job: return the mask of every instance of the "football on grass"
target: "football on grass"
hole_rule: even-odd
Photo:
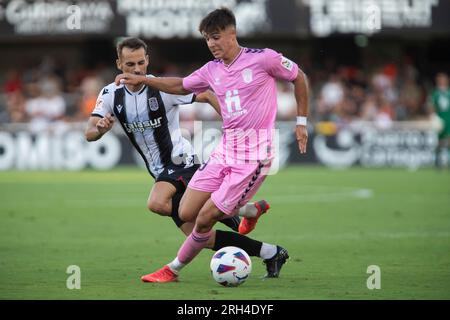
[[[238,286],[245,282],[251,273],[252,265],[249,255],[242,249],[237,247],[229,246],[230,247],[225,247],[217,251],[212,257],[210,265],[212,275],[216,282],[224,286],[233,287]]]

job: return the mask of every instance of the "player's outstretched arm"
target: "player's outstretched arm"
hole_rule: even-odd
[[[95,141],[99,139],[107,132],[111,129],[114,123],[114,117],[111,113],[107,113],[104,118],[101,118],[96,116],[92,116],[89,118],[87,127],[85,131],[85,136],[87,141],[92,142],[90,141]]]
[[[298,72],[297,78],[293,81],[295,89],[294,88],[297,105],[297,117],[304,117],[304,121],[297,121],[296,130],[296,136],[300,153],[306,153],[306,149],[308,137],[306,122],[306,117],[308,116],[309,104],[309,92],[308,81],[306,76],[300,68]]]
[[[144,84],[148,86],[152,87],[156,89],[170,94],[185,95],[191,93],[183,88],[183,79],[178,77],[151,77],[151,78],[141,75],[137,75],[128,73],[124,73],[116,76],[115,81],[116,85],[124,84],[135,85]]]
[[[196,100],[195,101],[199,102],[208,103],[212,106],[217,113],[218,113],[220,117],[221,115],[220,105],[217,97],[213,91],[209,90],[206,91],[201,93],[196,96]]]

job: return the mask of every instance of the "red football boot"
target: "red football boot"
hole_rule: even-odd
[[[239,233],[244,235],[249,233],[254,229],[259,218],[259,217],[270,209],[270,207],[269,203],[264,200],[260,200],[254,204],[258,211],[255,217],[251,218],[244,217],[241,221],[241,222],[238,229]]]
[[[174,282],[178,281],[178,275],[173,272],[166,264],[164,267],[153,273],[142,276],[141,279],[144,282],[161,283],[170,282]]]

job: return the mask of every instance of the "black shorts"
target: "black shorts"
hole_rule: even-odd
[[[163,181],[168,182],[175,186],[177,193],[184,193],[189,182],[197,170],[200,166],[199,164],[195,164],[188,168],[184,168],[184,166],[175,166],[175,165],[167,167],[164,170],[158,177],[155,182]]]

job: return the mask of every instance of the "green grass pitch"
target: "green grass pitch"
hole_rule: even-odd
[[[184,238],[170,218],[158,216],[146,210],[146,200],[153,182],[146,172],[140,169],[124,168],[106,172],[0,172],[0,299],[450,299],[450,172],[425,169],[412,172],[401,169],[355,169],[335,171],[319,167],[289,167],[267,179],[255,198],[266,198],[273,205],[268,214],[262,217],[257,227],[249,236],[263,241],[280,244],[289,250],[291,258],[285,266],[279,279],[260,280],[265,271],[260,259],[253,258],[253,272],[246,283],[236,288],[224,288],[214,282],[209,271],[210,250],[205,250],[181,273],[180,283],[148,284],[140,282],[140,275],[153,271],[172,260]],[[66,286],[68,265],[78,265],[81,269],[81,290],[69,290]],[[369,265],[378,265],[381,270],[381,289],[369,290],[366,285]]]

